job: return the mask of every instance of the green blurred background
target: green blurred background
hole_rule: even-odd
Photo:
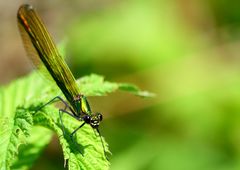
[[[102,134],[106,139],[113,154],[111,158],[111,170],[118,170],[206,170],[240,170],[240,28],[240,0],[234,0],[144,0],[104,0],[100,1],[92,0],[79,0],[65,1],[61,0],[23,1],[8,1],[0,0],[0,52],[0,83],[5,84],[30,72],[32,68],[25,54],[16,24],[16,13],[20,4],[28,2],[34,5],[57,43],[64,41],[66,46],[67,61],[76,78],[93,72],[104,75],[110,81],[135,83],[141,88],[155,93],[156,97],[147,99],[139,98],[123,92],[119,92],[102,97],[91,97],[90,101],[94,110],[102,112],[104,116],[104,120],[101,125]],[[63,169],[63,156],[56,136],[32,169],[37,170],[45,169],[50,170]]]

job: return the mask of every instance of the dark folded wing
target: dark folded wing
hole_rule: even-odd
[[[65,96],[70,103],[74,100],[75,96],[77,96],[79,92],[75,79],[67,65],[64,60],[60,55],[55,45],[46,29],[43,24],[43,23],[34,10],[31,5],[23,5],[19,8],[17,16],[18,20],[18,24],[22,39],[26,50],[29,57],[33,62],[37,68],[41,69],[41,67],[45,67],[48,71]]]

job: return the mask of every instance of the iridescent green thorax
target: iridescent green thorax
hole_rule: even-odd
[[[80,95],[77,95],[74,99],[72,106],[73,106],[75,111],[78,117],[79,116],[82,114],[86,114],[89,115],[93,114],[91,113],[91,109],[86,97],[87,96],[82,95],[78,94]]]

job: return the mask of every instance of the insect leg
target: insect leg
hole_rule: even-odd
[[[65,111],[68,107],[71,111],[71,109],[67,102],[63,100],[60,96],[57,96],[55,97],[43,105],[39,107],[35,113],[36,113],[44,107],[59,100],[65,105],[65,109],[64,109]]]
[[[62,130],[65,137],[65,129],[63,123],[62,117],[62,113],[65,113],[78,120],[79,120],[78,117],[75,116],[71,113],[66,110],[66,106],[65,109],[59,109],[59,113],[60,121],[62,128]]]
[[[85,122],[83,123],[70,134],[70,138],[71,140],[77,148],[79,152],[83,155],[83,154],[79,148],[78,147],[77,143],[73,138],[74,134],[82,127],[85,125]]]
[[[85,122],[83,123],[70,134],[70,137],[73,138],[73,136],[81,127],[85,125]]]

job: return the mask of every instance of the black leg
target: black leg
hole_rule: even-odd
[[[70,134],[71,139],[75,133],[83,126],[85,125],[85,122],[83,123]]]
[[[61,109],[59,109],[59,116],[60,120],[61,128],[63,132],[63,136],[65,136],[66,132],[65,134],[65,130],[62,119],[62,113],[65,112]]]
[[[59,115],[60,121],[62,128],[62,130],[65,137],[65,129],[63,123],[62,117],[62,113],[65,113],[78,120],[79,120],[78,117],[75,116],[71,113],[67,111],[66,110],[66,106],[65,109],[59,109]]]
[[[69,106],[67,102],[63,100],[60,96],[57,96],[55,97],[43,105],[39,107],[35,113],[36,113],[44,107],[59,100],[65,105],[65,106],[64,110],[68,109],[67,108],[71,110],[72,111],[71,107]]]
[[[79,152],[83,155],[83,154],[80,149],[79,149],[77,144],[75,140],[73,138],[74,134],[82,127],[85,125],[85,122],[83,123],[70,134],[70,138],[71,140],[77,148]]]
[[[39,107],[35,113],[33,114],[35,114],[44,107],[48,105],[58,101],[59,100],[63,103],[65,107],[63,108],[65,109],[59,109],[59,113],[61,128],[63,132],[64,137],[65,135],[65,131],[62,119],[62,113],[66,113],[72,117],[78,120],[78,117],[75,116],[74,112],[71,107],[70,107],[66,101],[59,96],[57,96],[55,97],[43,105]],[[71,113],[67,111],[68,108],[71,112]]]
[[[45,104],[41,106],[37,109],[36,113],[44,107],[59,100],[65,105],[64,109],[59,109],[59,116],[60,120],[61,128],[63,132],[64,137],[66,133],[65,130],[63,123],[62,117],[62,113],[65,113],[78,120],[80,120],[80,117],[77,116],[67,102],[63,100],[60,96],[56,96],[56,97],[52,99]],[[84,122],[70,134],[70,138],[75,145],[77,146],[77,143],[76,142],[73,138],[73,137],[78,130],[85,125],[85,122]],[[83,153],[78,149],[81,154]],[[69,109],[69,111],[66,110]]]

